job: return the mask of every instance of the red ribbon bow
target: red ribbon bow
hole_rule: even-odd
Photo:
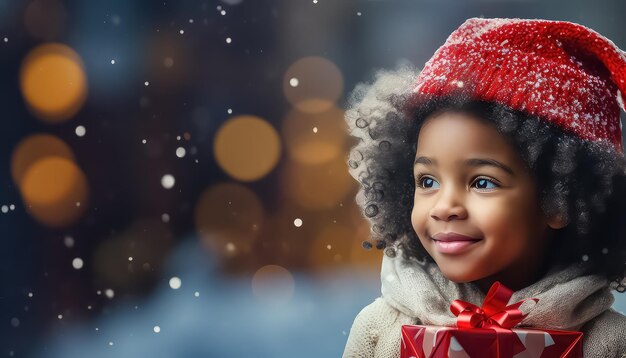
[[[496,281],[491,287],[481,307],[479,307],[471,303],[460,300],[454,300],[450,307],[451,312],[457,317],[457,327],[462,328],[489,328],[497,331],[503,329],[508,330],[523,320],[526,316],[518,309],[526,300],[540,301],[536,298],[532,298],[523,300],[508,306],[507,305],[512,295],[513,291]]]

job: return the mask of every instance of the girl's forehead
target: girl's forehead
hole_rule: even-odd
[[[506,137],[498,132],[494,124],[474,115],[461,112],[444,112],[432,117],[428,117],[418,133],[418,145],[430,145],[440,143],[455,143],[469,145],[471,144],[488,148],[492,144],[498,144],[502,145],[507,144]]]
[[[483,119],[465,113],[445,112],[427,120],[418,133],[416,157],[423,156],[449,161],[462,161],[473,158],[489,158],[515,165],[522,164],[519,154],[504,135],[499,132],[493,124]]]

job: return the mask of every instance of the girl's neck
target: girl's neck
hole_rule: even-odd
[[[480,290],[482,292],[486,295],[493,284],[497,281],[513,291],[517,291],[529,286],[543,278],[549,269],[548,260],[543,260],[543,263],[533,265],[529,265],[524,269],[519,269],[503,271],[493,275],[473,282]]]

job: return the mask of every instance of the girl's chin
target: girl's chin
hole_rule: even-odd
[[[447,279],[456,283],[466,283],[478,280],[483,277],[477,272],[473,272],[469,266],[463,265],[454,265],[457,266],[453,268],[441,269],[441,265],[438,265],[444,277],[448,278]]]

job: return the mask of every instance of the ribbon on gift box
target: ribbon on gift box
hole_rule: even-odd
[[[495,331],[497,336],[497,351],[504,356],[512,357],[514,351],[526,349],[519,338],[511,329],[527,316],[518,308],[527,301],[533,301],[536,303],[540,300],[536,298],[529,298],[507,306],[507,305],[513,293],[514,292],[496,280],[489,290],[481,307],[465,301],[459,300],[454,300],[450,307],[451,312],[457,317],[457,328],[480,328],[491,329]]]
[[[457,327],[462,328],[498,328],[509,329],[513,327],[524,319],[526,315],[518,309],[525,302],[531,300],[536,303],[540,300],[536,298],[525,299],[514,304],[507,306],[507,305],[513,293],[514,292],[497,281],[491,287],[481,307],[479,307],[471,303],[460,300],[454,300],[450,307],[451,312],[457,317]]]

